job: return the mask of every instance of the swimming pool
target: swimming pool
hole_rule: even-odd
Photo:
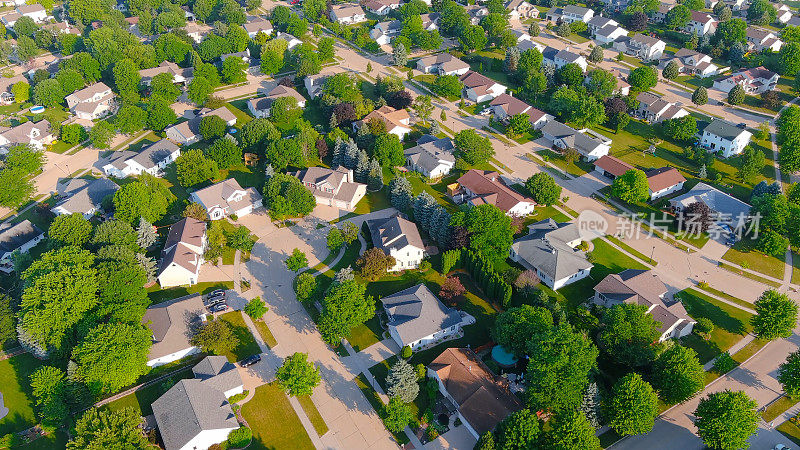
[[[42,106],[34,106],[30,108],[30,112],[36,114],[44,112],[45,108]]]
[[[491,354],[493,359],[501,366],[504,367],[512,367],[518,362],[518,358],[504,347],[500,345],[497,345],[493,347]]]

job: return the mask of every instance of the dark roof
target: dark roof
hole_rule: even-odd
[[[167,238],[163,248],[168,248],[180,242],[199,247],[201,246],[206,229],[206,222],[187,217],[177,222],[170,226]]]
[[[588,261],[584,252],[575,249],[566,244],[580,239],[578,227],[572,223],[558,223],[549,218],[529,225],[529,234],[514,241],[512,248],[519,257],[530,265],[537,268],[551,278],[554,282],[578,273],[581,270],[590,269],[594,266]]]
[[[235,365],[229,362],[226,356],[222,355],[207,356],[191,369],[195,378],[201,380],[207,385],[223,393],[242,385],[242,379]]]
[[[105,178],[91,180],[83,179],[73,179],[57,186],[58,194],[69,197],[57,205],[72,213],[85,213],[94,208],[99,208],[103,199],[107,196],[113,194],[119,189],[118,185],[109,179]]]
[[[370,231],[373,244],[387,252],[391,249],[400,250],[410,245],[424,250],[424,245],[416,225],[412,222],[397,216],[384,219],[367,220],[367,225]]]
[[[660,298],[667,293],[667,289],[663,282],[653,273],[649,270],[628,269],[616,274],[609,274],[595,286],[594,290],[607,298],[623,302],[644,305],[649,307],[654,304],[661,304]]]
[[[16,224],[12,224],[8,222],[0,224],[0,255],[12,252],[32,240],[44,233],[35,225],[26,219]]]
[[[720,137],[724,139],[732,141],[734,139],[744,132],[746,132],[746,130],[740,128],[731,122],[721,119],[714,118],[708,126],[703,131]]]
[[[461,317],[458,312],[446,307],[423,283],[382,298],[381,301],[389,316],[388,326],[394,326],[404,345],[410,344],[421,339],[460,323]]]

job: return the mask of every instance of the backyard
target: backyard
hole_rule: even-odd
[[[186,368],[166,379],[118,399],[103,406],[105,408],[114,411],[129,407],[141,412],[141,416],[152,415],[152,403],[178,382],[184,379],[193,378],[193,373],[190,366]]]
[[[30,375],[41,366],[41,362],[27,352],[14,357],[0,361],[0,385],[2,392],[4,405],[10,410],[8,414],[0,420],[0,435],[24,430],[38,422],[34,414],[33,403],[29,380]]]
[[[289,450],[302,449],[315,449],[313,444],[283,391],[277,384],[273,382],[256,388],[254,397],[242,406],[241,414],[247,422],[253,433],[253,441],[248,448],[255,449],[285,449]]]

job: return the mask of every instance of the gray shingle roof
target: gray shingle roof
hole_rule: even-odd
[[[424,250],[424,244],[417,228],[416,224],[400,217],[396,216],[384,219],[367,220],[367,225],[371,233],[372,241],[375,246],[386,251],[393,249],[400,250],[410,245]]]
[[[529,234],[514,241],[512,248],[519,257],[530,265],[537,268],[555,281],[568,277],[582,270],[593,268],[592,264],[587,260],[584,252],[572,248],[566,243],[579,239],[578,227],[571,223],[558,223],[549,218],[529,226]]]
[[[0,224],[0,256],[6,253],[10,253],[44,233],[38,227],[26,219],[16,224],[12,224],[8,222]]]
[[[738,127],[734,124],[726,120],[714,118],[708,126],[704,129],[704,133],[707,133],[715,135],[725,139],[731,141],[747,130],[745,130]]]
[[[196,365],[192,369],[195,378],[200,380],[210,387],[223,393],[242,385],[242,379],[235,365],[229,362],[226,356],[220,355],[214,356],[207,356]]]
[[[101,179],[91,180],[80,179],[68,181],[63,187],[60,184],[57,190],[60,195],[68,195],[69,197],[58,205],[71,213],[86,213],[93,208],[99,208],[103,199],[107,196],[115,193],[120,188],[117,184],[106,178],[99,178]]]
[[[442,161],[454,164],[455,158],[452,152],[453,146],[452,141],[448,138],[437,139],[433,137],[433,140],[425,139],[425,141],[421,138],[416,146],[407,149],[403,152],[407,160],[411,160],[416,166],[423,168],[429,172],[436,168]]]
[[[691,204],[699,201],[705,204],[712,210],[718,213],[730,214],[734,221],[738,218],[740,214],[745,215],[749,214],[751,207],[750,205],[705,183],[699,183],[685,194],[674,198],[670,200],[670,204],[683,208],[687,207]]]
[[[423,284],[419,284],[383,298],[381,300],[389,316],[389,326],[394,326],[404,345],[409,344],[460,323],[461,318],[458,312],[447,307]]]

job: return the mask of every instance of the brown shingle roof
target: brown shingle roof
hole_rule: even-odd
[[[605,171],[616,177],[620,176],[629,170],[635,169],[634,167],[619,159],[609,155],[605,155],[594,161],[594,166],[599,167]]]
[[[534,200],[525,197],[507,186],[500,178],[498,172],[471,169],[457,180],[459,184],[475,194],[477,198],[473,199],[473,203],[479,203],[474,200],[480,199],[482,203],[493,204],[505,212],[509,211],[520,202],[527,202],[534,203]]]
[[[664,168],[653,169],[646,172],[648,183],[651,191],[656,192],[686,181],[685,177],[676,169],[673,167],[662,167]]]

